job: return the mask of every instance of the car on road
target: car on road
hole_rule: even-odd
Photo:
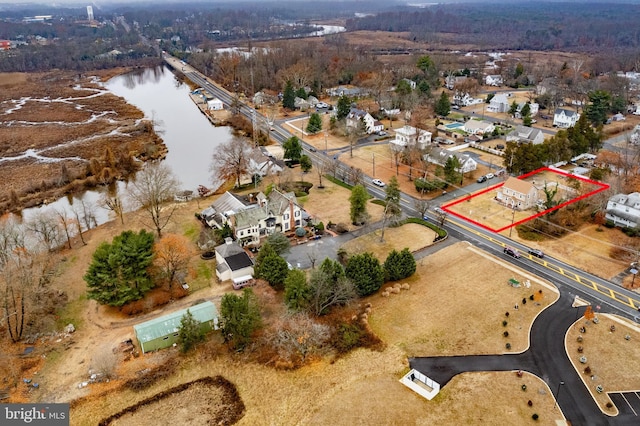
[[[316,152],[317,150],[315,147],[311,146],[310,148],[309,146],[309,151],[312,152]]]
[[[387,134],[387,132],[385,131],[379,131],[376,133],[380,136],[386,136]]]
[[[439,207],[435,207],[434,210],[435,213],[439,215],[445,215],[447,214],[446,211]]]
[[[511,247],[508,246],[503,249],[503,253],[507,255],[511,256],[515,258],[520,258],[520,254],[518,250],[512,247]]]
[[[379,179],[373,179],[372,182],[375,185],[379,187],[385,187],[385,183]]]
[[[542,258],[544,258],[544,254],[542,250],[536,249],[529,249],[528,252],[531,255],[535,257]]]
[[[493,179],[495,177],[493,173],[487,173],[489,174],[485,175],[487,179]]]
[[[483,175],[484,176],[480,176],[477,180],[477,183],[482,183],[486,181],[487,181],[487,177]]]

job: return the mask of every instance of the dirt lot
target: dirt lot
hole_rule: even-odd
[[[1,87],[0,94],[0,138],[3,142],[0,148],[0,179],[3,183],[0,193],[0,212],[37,205],[48,199],[54,199],[66,192],[71,192],[103,182],[108,182],[115,176],[124,176],[128,173],[121,158],[133,155],[139,158],[162,157],[165,151],[164,144],[147,122],[136,123],[143,117],[142,112],[104,89],[97,83],[96,79],[106,79],[125,70],[108,70],[80,77],[73,73],[52,72],[44,74],[0,74]],[[113,159],[105,155],[107,146],[112,151]]]
[[[399,227],[387,228],[384,235],[384,241],[380,240],[382,233],[380,229],[352,240],[342,245],[341,248],[345,249],[349,254],[357,254],[367,252],[371,252],[380,262],[384,262],[388,255],[393,249],[400,250],[408,248],[410,252],[414,252],[418,250],[432,245],[434,239],[437,235],[434,231],[427,227],[417,224],[408,223]]]

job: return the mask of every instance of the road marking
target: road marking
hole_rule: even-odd
[[[627,404],[634,414],[635,416],[639,416],[638,415],[634,409],[625,396],[624,393],[620,393],[620,394]]]
[[[606,297],[625,305],[635,309],[640,306],[640,300],[635,299],[630,296],[620,293],[605,285],[599,284],[573,272],[566,271],[560,266],[544,261],[535,262],[550,270],[554,271],[575,282],[585,287],[589,288]],[[456,225],[472,233],[504,248],[508,245],[491,237],[491,236],[477,230],[471,228],[459,222],[451,222]]]

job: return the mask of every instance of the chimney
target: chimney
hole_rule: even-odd
[[[230,237],[225,237],[225,244],[227,245],[231,245],[233,243],[233,239]]]

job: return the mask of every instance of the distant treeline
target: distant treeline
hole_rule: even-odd
[[[346,26],[348,31],[363,30],[409,32],[411,40],[442,43],[446,34],[446,43],[472,44],[482,49],[517,50],[558,50],[595,53],[615,49],[626,50],[640,48],[640,5],[616,4],[533,2],[524,4],[494,3],[440,5],[418,10],[411,9],[374,15],[362,18],[348,19]]]

